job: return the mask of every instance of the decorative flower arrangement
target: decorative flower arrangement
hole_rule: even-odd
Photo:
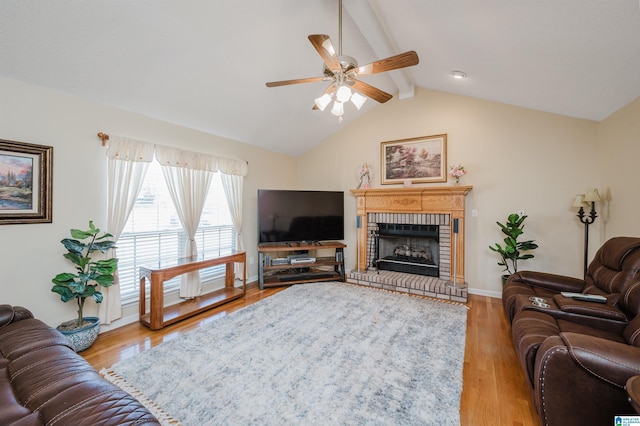
[[[455,185],[459,184],[459,181],[460,177],[464,176],[467,172],[464,167],[465,166],[459,165],[454,165],[456,166],[451,166],[449,169],[449,174],[451,177],[455,178]]]

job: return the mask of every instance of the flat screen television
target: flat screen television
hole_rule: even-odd
[[[260,189],[258,193],[258,217],[259,243],[313,242],[344,239],[344,193],[340,191],[311,191],[289,190],[270,190]]]

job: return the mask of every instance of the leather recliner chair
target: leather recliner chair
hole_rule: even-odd
[[[633,317],[622,328],[607,330],[554,317],[550,314],[531,310],[517,312],[512,323],[512,333],[515,350],[531,386],[535,406],[540,416],[543,425],[589,425],[612,424],[616,415],[638,415],[629,401],[625,388],[627,380],[640,374],[640,280],[631,283],[620,297],[619,306],[623,311],[633,313]]]
[[[625,327],[630,318],[629,313],[620,310],[617,305],[620,297],[630,283],[640,279],[640,238],[628,237],[615,237],[604,243],[597,252],[587,271],[586,277],[582,279],[548,273],[531,271],[521,271],[510,276],[503,290],[502,298],[505,315],[510,323],[520,310],[535,310],[549,313],[555,317],[580,322],[586,317],[601,317],[598,327],[606,330],[614,327],[617,331]],[[570,292],[606,296],[606,304],[597,306],[592,303],[580,304],[559,296],[561,292]],[[545,300],[551,306],[551,310],[532,304],[530,297],[537,297]],[[587,324],[594,326],[593,321],[587,320]]]

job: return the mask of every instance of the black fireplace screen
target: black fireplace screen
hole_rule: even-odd
[[[378,223],[378,233],[375,235],[376,253],[373,266],[379,269],[437,277],[439,273],[439,225],[394,224]]]

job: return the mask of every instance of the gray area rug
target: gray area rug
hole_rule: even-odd
[[[297,285],[114,365],[103,373],[105,377],[154,405],[184,425],[281,425],[285,424],[322,425],[459,425],[467,307],[339,283]]]

